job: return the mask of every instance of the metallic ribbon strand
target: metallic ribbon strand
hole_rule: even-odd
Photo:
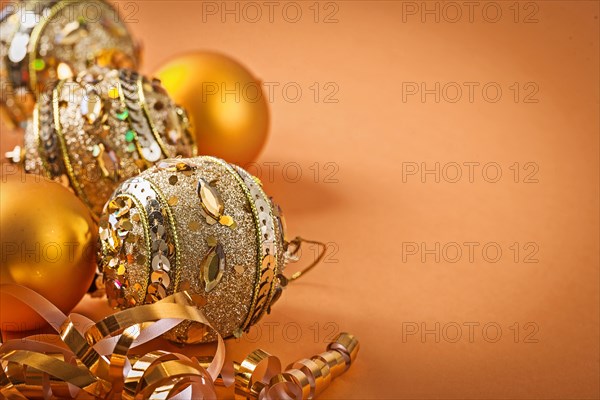
[[[240,363],[225,364],[225,344],[220,335],[215,353],[212,357],[191,357],[181,354],[158,350],[140,356],[130,355],[131,349],[160,336],[181,322],[188,320],[212,327],[187,292],[176,293],[154,304],[136,307],[113,314],[96,323],[78,314],[65,315],[56,307],[34,291],[18,285],[1,284],[0,291],[16,298],[38,312],[56,331],[57,335],[39,335],[4,342],[0,335],[0,398],[22,400],[31,397],[48,399],[57,398],[86,399],[212,399],[217,398],[216,386],[234,386],[236,400],[313,399],[325,389],[333,379],[347,371],[356,358],[359,342],[350,334],[342,333],[328,347],[326,351],[311,358],[299,360],[283,371],[279,359],[263,350],[255,350]],[[261,374],[257,369],[263,362],[267,366]]]

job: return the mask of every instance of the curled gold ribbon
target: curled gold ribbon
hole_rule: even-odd
[[[216,386],[233,386],[236,400],[251,399],[255,400],[314,399],[337,377],[346,371],[355,360],[359,347],[358,341],[350,334],[342,333],[328,347],[326,351],[311,358],[299,360],[283,370],[279,359],[263,350],[255,350],[240,363],[225,363],[225,347],[223,339],[219,336],[214,356],[196,358],[177,353],[157,350],[138,356],[130,355],[132,349],[161,335],[183,321],[190,320],[213,328],[187,292],[177,293],[151,305],[144,305],[118,312],[95,323],[83,316],[76,314],[66,315],[36,292],[15,284],[1,284],[0,291],[15,297],[33,309],[52,325],[58,334],[33,336],[4,342],[0,334],[0,398],[21,400],[29,398],[114,399],[121,398],[126,400],[192,398],[197,399],[217,399]],[[47,343],[52,339],[59,339],[58,343]]]
[[[281,371],[281,366],[279,359],[262,350],[255,350],[240,364],[235,363],[235,388],[236,400],[253,399],[265,400],[296,399],[310,400],[316,397],[330,385],[332,380],[348,370],[351,364],[356,358],[359,348],[359,343],[353,335],[346,333],[342,333],[328,346],[328,350],[309,359],[303,359],[291,364],[285,371]],[[262,376],[258,376],[257,371],[265,361],[267,364]]]

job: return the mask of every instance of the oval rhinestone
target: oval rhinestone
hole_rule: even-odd
[[[172,159],[168,159],[160,162],[156,164],[156,168],[158,169],[165,170],[171,172],[176,172],[177,170],[177,161]]]
[[[77,21],[72,21],[65,25],[61,31],[55,36],[55,43],[59,45],[72,45],[78,42],[83,36],[88,35],[85,26],[81,24]]]
[[[211,248],[209,252],[201,263],[201,269],[205,284],[205,291],[208,292],[215,288],[222,279],[225,267],[225,255],[221,244],[217,244],[216,246]]]
[[[98,94],[94,88],[88,88],[82,99],[80,106],[80,111],[82,116],[86,117],[89,124],[93,124],[102,114],[103,110],[103,103],[101,98]]]
[[[57,66],[57,71],[56,71],[58,79],[62,80],[72,78],[74,75],[72,68],[66,63],[62,62]]]
[[[30,39],[29,35],[25,33],[17,32],[14,36],[10,47],[8,52],[8,56],[9,60],[15,63],[21,62],[27,54],[27,47]]]
[[[217,190],[204,180],[201,177],[198,182],[197,193],[201,201],[202,207],[206,213],[214,219],[219,220],[223,213],[224,209],[224,205],[222,200]]]

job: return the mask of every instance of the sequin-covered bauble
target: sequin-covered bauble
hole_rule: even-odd
[[[259,320],[279,297],[286,282],[282,274],[286,260],[284,232],[280,210],[264,192],[259,181],[241,168],[213,157],[199,157],[188,159],[175,159],[160,161],[156,166],[125,182],[118,188],[106,206],[100,221],[101,254],[98,266],[103,273],[106,293],[112,307],[124,308],[155,302],[175,292],[187,290],[194,294],[210,322],[223,337],[238,336]],[[183,343],[193,343],[214,340],[215,334],[199,324],[183,323],[166,335],[171,340]]]
[[[115,68],[137,68],[139,61],[139,52],[117,11],[107,2],[100,0],[21,0],[6,2],[0,16],[0,84],[2,88],[2,96],[0,106],[6,109],[13,122],[22,122],[30,117],[38,94],[43,93],[51,82],[73,76],[92,65],[109,66]]]
[[[195,146],[185,111],[174,104],[158,81],[147,79],[129,70],[115,70],[95,67],[75,77],[59,81],[52,90],[41,96],[25,134],[25,168],[27,172],[41,172],[70,186],[73,190],[96,215],[100,214],[105,203],[120,182],[139,173],[163,158],[179,156],[189,157],[195,155]]]

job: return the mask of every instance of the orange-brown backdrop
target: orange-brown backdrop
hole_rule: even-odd
[[[238,59],[270,88],[272,124],[269,142],[252,170],[285,210],[289,232],[329,242],[332,253],[321,267],[288,289],[280,302],[247,338],[227,344],[237,359],[259,346],[290,361],[321,352],[333,333],[348,330],[362,341],[358,362],[323,394],[324,399],[544,398],[599,398],[599,3],[595,1],[479,2],[345,1],[299,2],[116,1],[134,33],[144,42],[144,72],[150,73],[179,53],[197,50],[216,50]],[[76,309],[97,318],[108,311],[87,298]]]

